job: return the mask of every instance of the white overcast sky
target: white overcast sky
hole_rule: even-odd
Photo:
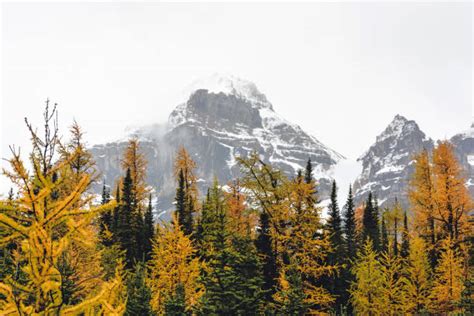
[[[472,36],[472,3],[303,3],[299,4],[201,3],[59,3],[2,3],[2,40],[1,157],[9,157],[8,144],[25,145],[29,140],[23,121],[24,116],[39,124],[44,101],[48,97],[59,105],[61,127],[67,127],[75,119],[83,126],[90,145],[122,137],[125,126],[165,121],[175,105],[175,95],[196,78],[216,72],[230,73],[254,82],[273,104],[275,110],[289,120],[298,124],[330,147],[350,158],[356,158],[374,142],[375,138],[397,113],[415,120],[428,135],[436,139],[449,137],[468,128],[472,120]]]

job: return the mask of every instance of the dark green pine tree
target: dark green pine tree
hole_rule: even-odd
[[[344,220],[344,226],[343,228],[347,258],[350,260],[356,258],[358,244],[357,239],[356,224],[355,211],[355,207],[352,190],[352,186],[349,187],[349,192],[347,200],[345,207]]]
[[[401,245],[400,254],[402,258],[407,258],[409,254],[409,241],[408,226],[407,213],[405,210],[404,215],[403,227],[402,236],[402,241]]]
[[[301,275],[301,273],[294,268],[291,268],[286,274],[286,278],[289,285],[287,289],[280,292],[281,298],[283,303],[276,304],[276,310],[271,313],[273,315],[306,315],[310,306],[306,301],[307,296],[304,291],[303,281]]]
[[[394,221],[394,237],[393,248],[393,252],[395,256],[398,256],[399,252],[398,237],[398,218],[399,217],[395,216]]]
[[[333,181],[332,186],[328,216],[326,227],[326,230],[328,234],[332,251],[329,254],[327,259],[329,264],[332,265],[343,266],[345,259],[345,250],[343,240],[342,223],[337,198],[337,186],[336,181]],[[336,313],[340,315],[341,311],[343,294],[344,290],[343,286],[344,282],[339,275],[328,276],[325,286],[336,299],[335,303]]]
[[[265,212],[261,212],[259,220],[259,226],[257,230],[258,235],[255,242],[258,255],[260,256],[262,264],[263,280],[263,288],[266,302],[272,302],[272,296],[275,292],[277,283],[278,274],[276,256],[272,246],[273,241],[272,240],[269,215]]]
[[[146,279],[146,266],[142,263],[138,262],[135,266],[134,272],[128,276],[127,283],[127,301],[125,315],[128,316],[133,316],[138,315],[143,316],[154,315],[151,309],[150,303],[151,295],[150,290],[145,281]]]
[[[377,212],[374,206],[373,201],[372,192],[369,193],[364,210],[362,222],[362,236],[363,240],[371,239],[373,244],[374,250],[379,251],[380,249],[379,225],[378,220]]]
[[[112,227],[113,217],[112,211],[105,211],[100,214],[99,219],[99,235],[101,239],[102,244],[106,246],[110,246],[112,244],[112,240],[110,236],[106,236],[106,230],[111,231]],[[104,182],[102,193],[101,204],[104,205],[110,202],[111,198],[110,195],[110,191],[106,186]]]
[[[305,174],[304,179],[307,184],[311,183],[313,180],[313,169],[311,159],[309,158],[307,162],[305,170]]]
[[[377,238],[378,243],[374,243],[374,248],[375,246],[378,251],[381,251],[381,245],[380,241],[381,239],[380,220],[380,212],[378,203],[378,199],[375,193],[373,195],[373,210],[374,222],[376,223],[377,227],[375,231],[374,239],[375,238]]]
[[[110,230],[112,234],[112,239],[113,243],[118,243],[119,241],[118,232],[119,220],[121,204],[120,191],[120,186],[121,185],[117,184],[115,197],[116,205],[112,211],[112,219],[111,228]]]
[[[350,300],[350,291],[349,293],[350,286],[354,280],[354,277],[351,272],[352,265],[356,258],[358,246],[358,238],[356,229],[355,206],[352,191],[352,187],[350,184],[348,196],[345,206],[343,231],[345,252],[346,255],[345,260],[345,265],[341,272],[342,285],[343,291],[341,300],[341,304],[345,310],[341,310],[341,314],[351,315],[353,310]]]
[[[172,297],[168,298],[165,304],[165,315],[170,316],[191,316],[193,311],[189,311],[191,310],[186,311],[185,290],[183,284],[178,284],[176,288],[175,293]]]
[[[389,248],[389,244],[388,235],[386,224],[385,213],[383,213],[381,217],[381,239],[380,244],[382,253],[383,252],[387,252]]]
[[[126,267],[131,268],[139,255],[138,246],[136,241],[135,220],[135,198],[133,190],[133,184],[131,176],[130,169],[127,169],[125,178],[123,180],[121,201],[121,205],[119,211],[117,232],[119,244],[126,253]]]
[[[155,233],[154,229],[153,212],[152,200],[152,196],[150,193],[149,198],[149,204],[144,216],[144,227],[143,231],[144,233],[143,248],[146,262],[150,259],[150,256],[152,248],[152,244],[154,237]]]
[[[180,170],[178,177],[178,186],[176,191],[176,195],[175,199],[176,203],[176,214],[178,222],[181,227],[183,231],[186,235],[190,235],[193,231],[193,226],[192,209],[189,208],[194,204],[190,200],[189,194],[187,194],[186,189],[186,184],[184,175],[183,170]]]
[[[312,189],[313,189],[313,193],[311,202],[312,204],[316,204],[320,202],[317,199],[318,194],[315,183],[314,184],[313,172],[313,168],[312,163],[310,158],[309,158],[305,169],[304,178],[305,183],[314,185],[313,186]]]
[[[227,216],[222,192],[215,180],[210,196],[207,212],[207,221],[204,227],[205,234],[201,243],[204,252],[203,257],[207,262],[208,270],[203,271],[203,283],[206,289],[203,300],[202,315],[253,315],[259,310],[263,296],[261,269],[257,253],[251,239],[247,237],[234,236],[228,229]]]

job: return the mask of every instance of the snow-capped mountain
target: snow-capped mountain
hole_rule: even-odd
[[[464,170],[464,175],[466,179],[466,185],[474,198],[474,122],[469,130],[453,136],[450,140],[454,147],[455,153]]]
[[[393,120],[381,134],[377,136],[374,144],[358,159],[362,164],[362,171],[354,183],[354,189],[356,202],[360,203],[366,198],[369,191],[375,192],[379,201],[379,205],[384,206],[394,202],[396,197],[404,207],[408,207],[407,194],[407,186],[410,176],[413,171],[413,156],[417,153],[424,149],[431,151],[433,147],[433,141],[427,137],[420,129],[415,121],[407,119],[400,115],[396,115]]]
[[[174,195],[175,183],[172,173],[172,167],[175,153],[179,146],[184,146],[193,157],[198,166],[197,173],[201,190],[210,185],[215,175],[223,185],[240,174],[236,158],[257,151],[265,160],[289,175],[295,175],[298,169],[303,169],[309,157],[314,162],[315,176],[319,181],[319,190],[322,200],[328,196],[334,167],[344,157],[324,145],[315,138],[304,131],[297,125],[287,121],[277,114],[264,94],[259,91],[254,83],[232,76],[213,75],[193,83],[186,89],[183,100],[171,113],[166,126],[154,125],[136,129],[129,134],[138,137],[149,164],[148,181],[158,192],[159,207],[164,211],[171,210]],[[107,184],[112,185],[121,174],[119,161],[127,141],[119,141],[102,145],[96,145],[91,150],[104,177]]]

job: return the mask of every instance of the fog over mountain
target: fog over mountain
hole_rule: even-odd
[[[203,193],[215,177],[224,185],[231,179],[239,176],[240,171],[236,158],[246,156],[253,151],[258,152],[266,162],[283,171],[290,177],[295,175],[299,169],[303,169],[310,158],[314,165],[314,176],[318,181],[321,200],[327,198],[334,172],[334,168],[344,157],[323,144],[314,137],[308,134],[297,125],[287,121],[277,113],[269,100],[253,83],[230,75],[221,75],[215,74],[201,80],[194,82],[183,96],[183,102],[177,105],[170,115],[166,126],[156,125],[140,127],[130,131],[128,136],[138,138],[149,165],[148,174],[148,182],[158,192],[158,207],[165,216],[172,207],[175,190],[175,181],[172,173],[174,156],[179,146],[185,146],[199,167],[197,171],[199,186]],[[118,164],[127,142],[126,138],[118,141],[92,147],[92,152],[96,159],[99,170],[103,173],[105,183],[112,186],[122,173]]]
[[[407,184],[413,169],[413,156],[423,149],[431,150],[436,143],[422,131],[416,122],[397,114],[370,148],[355,161],[350,161],[303,130],[297,125],[289,122],[279,115],[265,94],[252,82],[230,75],[214,74],[194,82],[185,89],[178,104],[170,114],[167,123],[128,128],[124,138],[105,144],[96,145],[91,148],[106,184],[112,186],[123,173],[119,163],[128,139],[136,136],[148,161],[148,182],[156,192],[158,204],[158,214],[167,219],[172,209],[175,190],[175,180],[172,173],[175,153],[180,146],[185,146],[199,166],[197,172],[200,191],[204,192],[216,176],[222,186],[241,174],[236,157],[244,157],[256,150],[263,159],[292,177],[305,166],[309,158],[313,163],[323,206],[328,199],[331,181],[335,178],[339,185],[339,201],[343,205],[349,184],[353,184],[356,203],[362,203],[370,190],[375,192],[381,207],[390,206],[397,198],[405,207],[409,207],[407,196]],[[451,140],[455,147],[456,153],[468,176],[466,184],[474,194],[474,133],[472,129],[454,136]],[[99,183],[95,189],[99,191]]]

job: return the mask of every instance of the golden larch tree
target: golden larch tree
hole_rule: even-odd
[[[143,207],[147,197],[149,193],[147,187],[146,181],[146,177],[147,161],[143,153],[140,148],[139,142],[137,138],[133,138],[129,140],[129,141],[125,150],[122,161],[122,169],[125,171],[130,168],[130,173],[133,185],[133,189],[137,203]]]
[[[151,305],[154,311],[160,315],[164,314],[166,303],[175,296],[178,288],[184,289],[185,307],[188,312],[197,307],[201,298],[204,293],[204,288],[199,281],[200,273],[202,265],[193,246],[190,238],[183,233],[175,217],[174,217],[171,223],[157,228],[156,236],[153,244],[152,257],[149,263],[149,277],[147,281],[151,291]]]
[[[433,151],[434,196],[435,210],[435,219],[441,222],[448,237],[454,240],[459,240],[469,231],[467,219],[469,213],[472,209],[472,204],[470,196],[465,184],[465,180],[462,175],[461,168],[455,157],[451,144],[447,142],[442,142]]]
[[[62,188],[65,182],[61,175],[69,174],[77,151],[68,157],[55,161],[55,155],[59,139],[55,117],[55,107],[50,113],[48,103],[44,114],[45,126],[45,136],[42,140],[27,121],[32,137],[33,151],[30,156],[32,172],[27,170],[18,152],[12,148],[12,157],[9,161],[11,170],[4,170],[4,173],[18,189],[18,197],[13,204],[7,201],[0,202],[0,229],[4,232],[0,241],[0,246],[13,242],[17,245],[13,254],[14,262],[17,272],[6,277],[0,283],[0,309],[4,315],[74,315],[81,314],[90,315],[94,313],[109,315],[123,315],[126,298],[125,288],[122,281],[122,271],[118,268],[114,277],[107,281],[103,279],[101,274],[85,275],[77,274],[78,282],[89,282],[88,277],[93,279],[89,285],[80,287],[74,302],[65,301],[66,276],[60,266],[61,260],[72,245],[82,245],[87,249],[93,249],[95,239],[91,237],[91,224],[100,212],[113,207],[114,203],[96,207],[92,206],[90,198],[83,197],[92,177],[85,171],[78,172],[79,180],[67,195]]]
[[[242,192],[242,188],[238,180],[229,184],[229,191],[224,193],[224,199],[227,206],[226,208],[228,217],[228,227],[229,231],[236,235],[241,236],[255,237],[255,228],[257,225],[258,220],[257,215],[254,211],[246,206],[246,196]]]
[[[393,245],[390,241],[387,252],[380,254],[381,271],[383,276],[381,291],[383,302],[383,309],[380,311],[385,315],[402,315],[406,310],[404,287],[405,278],[402,274],[402,263],[400,257],[395,255],[393,251]]]
[[[457,312],[457,306],[461,298],[461,294],[464,288],[463,278],[464,274],[463,260],[463,256],[455,245],[454,241],[448,238],[444,240],[441,245],[441,253],[438,265],[435,270],[435,274],[431,296],[433,312],[440,313]]]
[[[363,247],[359,252],[352,268],[352,273],[356,279],[351,286],[350,291],[352,304],[357,315],[366,315],[370,316],[381,315],[386,303],[384,299],[384,286],[385,282],[381,264],[377,259],[377,255],[373,249],[372,241],[368,238]]]
[[[415,236],[410,239],[410,250],[404,270],[406,277],[404,281],[404,289],[406,300],[406,304],[407,312],[415,314],[419,314],[428,309],[430,301],[429,297],[431,290],[431,272],[424,240],[421,237]]]
[[[248,193],[251,205],[258,205],[259,211],[267,214],[270,221],[270,229],[279,277],[278,288],[273,298],[277,303],[285,304],[286,293],[293,291],[287,286],[292,286],[290,279],[300,279],[304,304],[308,306],[308,313],[315,313],[330,305],[334,300],[327,290],[314,281],[320,280],[322,276],[337,272],[337,268],[326,263],[327,254],[331,251],[329,239],[316,237],[322,229],[321,216],[321,208],[315,205],[315,192],[314,183],[306,183],[302,177],[292,180],[283,175],[281,171],[273,169],[271,165],[264,162],[255,152],[247,158],[238,158],[243,173],[242,184]]]

